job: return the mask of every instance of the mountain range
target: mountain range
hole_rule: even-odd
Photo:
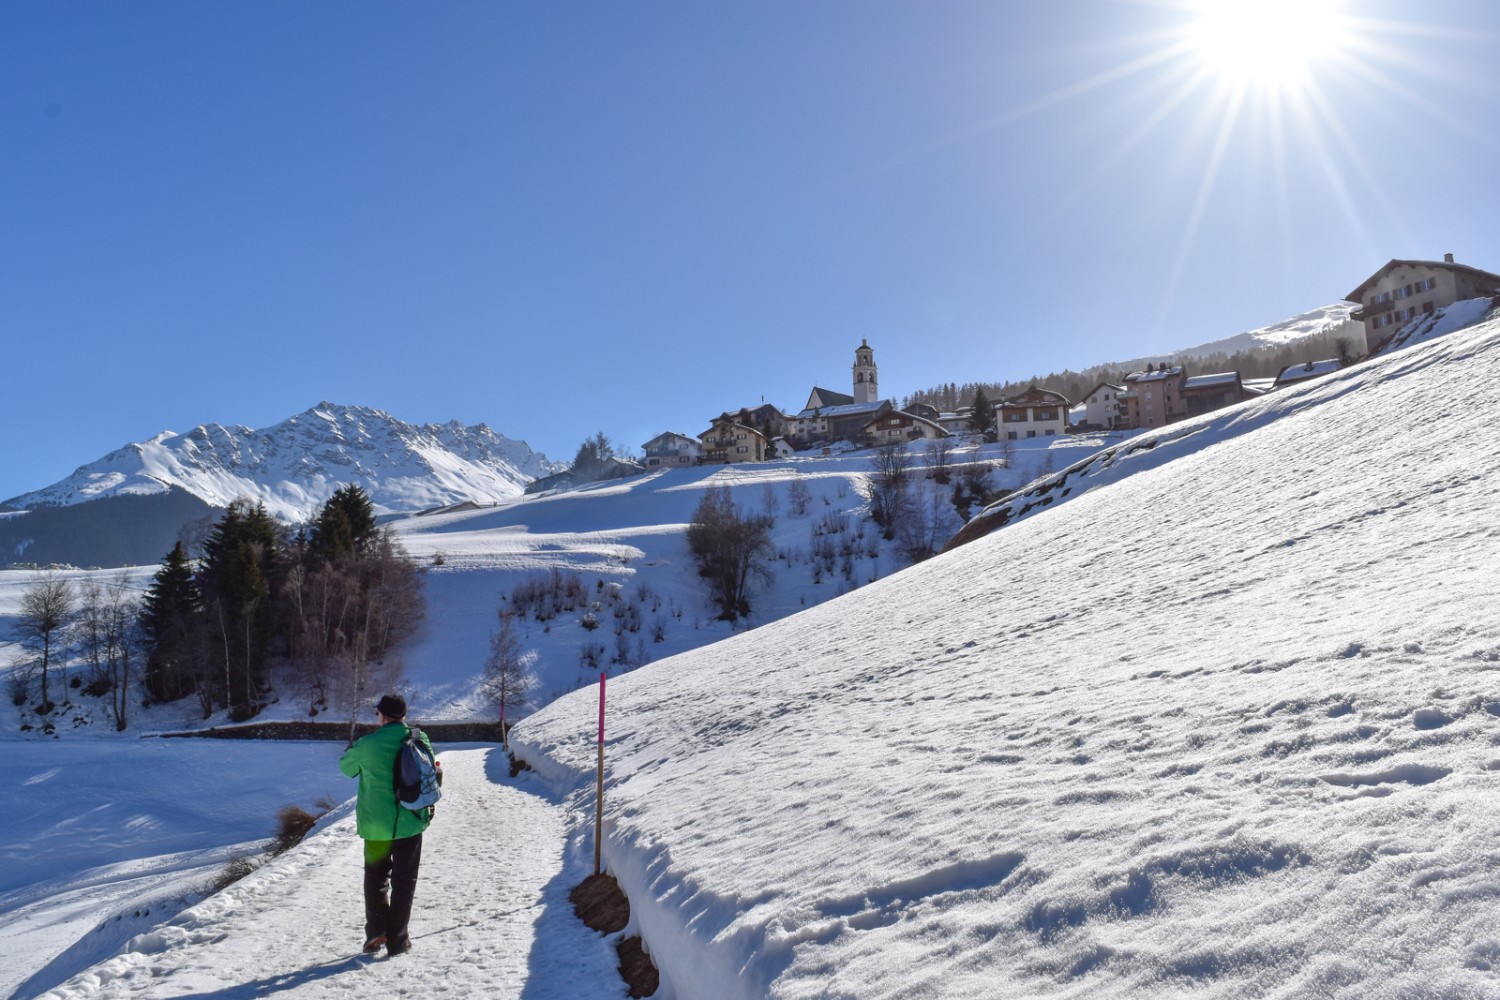
[[[185,433],[163,432],[147,441],[128,444],[84,466],[57,483],[0,503],[0,565],[17,562],[116,565],[156,561],[194,519],[208,518],[239,496],[262,502],[274,517],[291,524],[305,519],[342,484],[357,484],[367,491],[379,514],[409,513],[465,501],[495,502],[521,494],[526,483],[566,467],[482,424],[408,424],[379,409],[323,402],[278,424],[259,430],[237,425],[203,424]]]

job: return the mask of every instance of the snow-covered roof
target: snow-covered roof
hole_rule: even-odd
[[[856,416],[865,413],[872,413],[889,405],[889,401],[882,400],[870,403],[853,404],[806,409],[797,414],[797,419],[808,419],[842,417]]]
[[[1239,372],[1231,372],[1207,374],[1188,377],[1183,385],[1185,389],[1205,388],[1215,386],[1230,385],[1240,382]]]
[[[1318,361],[1313,361],[1292,365],[1285,368],[1276,376],[1275,385],[1278,386],[1326,375],[1338,370],[1341,366],[1337,358]]]
[[[1163,370],[1159,369],[1142,372],[1134,372],[1125,376],[1125,382],[1139,382],[1156,381],[1180,377],[1183,372],[1182,366],[1174,366]]]

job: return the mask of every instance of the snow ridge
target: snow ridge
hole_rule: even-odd
[[[561,468],[523,442],[505,437],[483,424],[407,424],[378,409],[325,402],[260,431],[240,425],[203,424],[184,434],[165,431],[144,442],[131,443],[79,469],[57,484],[6,501],[6,506],[71,505],[122,494],[158,494],[174,485],[218,507],[242,495],[264,502],[273,516],[290,521],[303,519],[342,484],[356,483],[366,490],[380,513],[411,512],[468,500],[493,503],[519,495],[526,483]]]

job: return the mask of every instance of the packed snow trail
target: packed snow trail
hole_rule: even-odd
[[[510,779],[508,757],[499,747],[441,751],[446,777],[444,795],[425,840],[412,924],[413,951],[399,958],[363,957],[362,853],[354,828],[352,799],[324,818],[302,844],[158,928],[133,939],[121,953],[42,995],[49,998],[119,997],[377,997],[409,992],[430,998],[478,996],[524,1000],[625,996],[612,942],[584,927],[573,915],[567,894],[592,868],[587,844],[568,844],[564,812],[533,774]]]

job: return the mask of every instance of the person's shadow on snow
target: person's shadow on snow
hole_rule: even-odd
[[[269,996],[343,973],[356,971],[372,963],[383,959],[362,955],[356,955],[308,967],[301,970],[268,976],[258,980],[203,992],[181,995],[178,1000],[247,1000]]]

